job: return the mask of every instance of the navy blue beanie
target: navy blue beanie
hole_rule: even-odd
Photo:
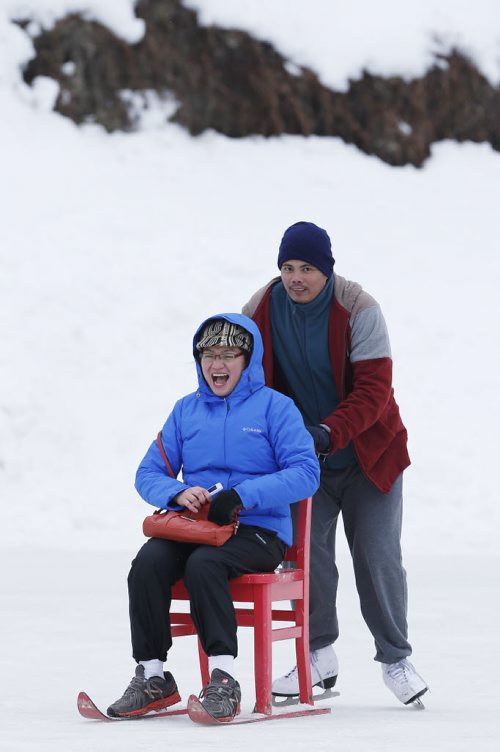
[[[328,278],[332,276],[335,261],[332,255],[330,238],[325,230],[310,222],[301,221],[292,225],[285,231],[279,248],[278,263],[279,270],[286,261],[295,259],[305,261],[316,267]]]

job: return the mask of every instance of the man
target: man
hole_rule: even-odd
[[[375,640],[376,658],[382,665],[384,682],[405,705],[416,701],[428,688],[407,658],[412,652],[407,636],[407,603],[406,574],[401,560],[402,472],[410,463],[407,448],[407,434],[393,396],[391,351],[385,322],[377,302],[357,284],[334,274],[330,239],[326,231],[310,222],[298,222],[287,229],[279,247],[278,264],[281,274],[254,295],[242,310],[258,324],[264,343],[264,369],[267,384],[293,397],[313,438],[321,464],[321,483],[313,504],[310,592],[310,641],[313,684],[328,688],[336,683],[338,664],[333,645],[339,634],[336,609],[338,573],[335,563],[335,535],[338,517],[341,512],[352,559],[363,617]],[[298,695],[297,667],[273,683],[273,694],[280,696]]]

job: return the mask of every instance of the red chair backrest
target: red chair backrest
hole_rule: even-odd
[[[302,569],[308,573],[309,569],[310,541],[312,501],[311,496],[296,503],[298,504],[297,523],[296,529],[297,531],[295,544],[287,549],[285,556],[285,561],[292,561],[296,562],[296,569]]]

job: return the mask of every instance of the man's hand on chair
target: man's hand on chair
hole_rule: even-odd
[[[311,435],[314,441],[315,451],[320,454],[327,454],[330,448],[330,435],[327,429],[322,425],[305,425],[306,428]]]

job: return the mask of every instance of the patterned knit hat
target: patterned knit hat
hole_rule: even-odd
[[[301,221],[294,224],[286,230],[281,241],[278,258],[278,264],[279,270],[286,261],[295,259],[307,262],[319,269],[327,278],[331,277],[335,260],[332,255],[330,238],[325,230],[310,222]]]
[[[236,347],[251,353],[253,346],[253,338],[251,334],[243,328],[224,319],[213,319],[206,324],[200,333],[196,346],[197,351],[205,348],[217,346]]]

